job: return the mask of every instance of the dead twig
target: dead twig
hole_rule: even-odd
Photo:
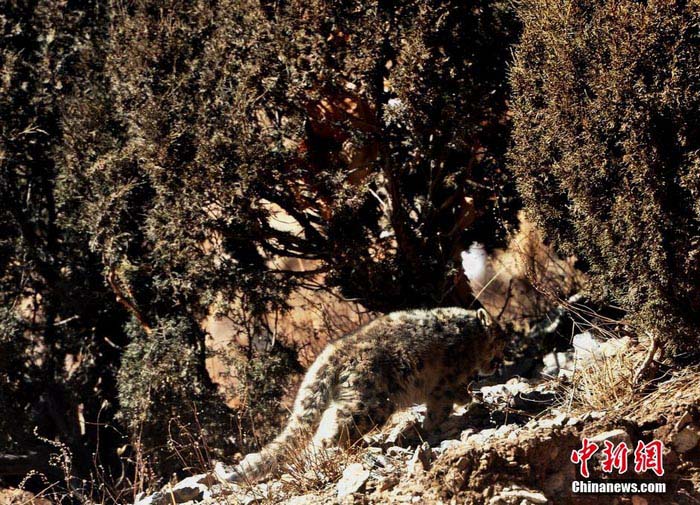
[[[656,334],[646,332],[650,338],[651,344],[642,362],[635,372],[633,380],[633,385],[637,387],[649,376],[652,369],[651,365],[654,363],[654,359],[657,351],[661,350],[663,356],[663,350],[660,345]]]

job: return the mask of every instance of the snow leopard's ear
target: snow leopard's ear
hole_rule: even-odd
[[[476,313],[478,319],[484,327],[489,327],[493,325],[493,321],[491,317],[485,309],[481,308],[479,308]]]

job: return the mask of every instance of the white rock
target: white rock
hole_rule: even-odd
[[[605,417],[606,413],[605,411],[590,411],[585,413],[582,417],[582,421],[587,421],[591,419],[596,420],[601,419]]]
[[[235,467],[229,466],[217,461],[214,467],[214,473],[219,480],[225,481],[229,481],[233,479],[237,474],[235,471]]]
[[[382,454],[366,454],[363,458],[364,463],[373,468],[381,468],[385,469],[388,468],[392,468],[393,466],[387,457]]]
[[[307,494],[305,495],[301,495],[291,498],[284,503],[287,505],[306,505],[314,500],[317,496],[313,494]]]
[[[241,505],[250,505],[259,502],[265,501],[265,495],[261,494],[254,494],[250,493],[245,495],[238,500]]]
[[[607,339],[603,341],[598,340],[591,332],[587,331],[573,336],[573,345],[576,353],[575,358],[576,363],[591,360],[598,360],[614,356],[627,349],[631,341],[629,337]]]
[[[141,495],[137,496],[135,501],[135,505],[159,505],[166,502],[165,498],[160,491],[145,497]]]
[[[441,442],[439,449],[440,452],[443,452],[447,450],[452,447],[458,446],[461,442],[459,440],[449,439]]]
[[[363,488],[370,474],[370,472],[364,468],[362,464],[358,463],[352,463],[346,467],[341,478],[336,487],[337,495],[339,499],[357,492]]]
[[[418,475],[430,469],[432,461],[432,451],[428,443],[425,442],[417,448],[408,464],[407,471],[409,475]]]
[[[563,376],[570,377],[573,373],[575,366],[575,353],[570,351],[565,352],[552,352],[542,357],[544,366],[541,374],[546,377],[559,377]]]
[[[176,503],[184,503],[189,501],[198,500],[203,496],[205,489],[198,487],[183,486],[178,488],[173,488],[169,496]]]
[[[518,426],[515,424],[506,424],[498,427],[495,432],[495,435],[499,437],[503,436],[513,431],[518,429]]]
[[[496,429],[492,428],[488,428],[480,431],[476,435],[480,436],[483,440],[487,440],[493,436],[496,432]]]
[[[388,444],[395,445],[405,439],[416,433],[416,428],[422,425],[425,414],[425,406],[415,406],[395,416],[388,433],[384,438],[383,443]]]
[[[386,454],[390,457],[396,458],[399,457],[405,456],[410,452],[408,449],[398,446],[392,446],[387,449]]]
[[[211,495],[209,487],[217,483],[217,478],[212,475],[206,474],[199,474],[184,479],[173,486],[167,485],[160,491],[145,498],[137,498],[135,505],[144,505],[177,504],[186,503],[195,500],[201,500]]]
[[[512,503],[516,500],[521,499],[520,504],[524,503],[528,505],[533,504],[539,505],[540,504],[545,504],[549,501],[546,496],[540,492],[531,491],[526,489],[510,489],[506,488],[493,497],[489,501],[489,505],[500,505],[504,503]]]
[[[616,445],[621,442],[625,443],[625,444],[631,451],[632,447],[632,443],[629,434],[625,430],[621,429],[616,429],[604,432],[603,432],[591,438],[590,437],[590,441],[598,444],[599,445],[603,445],[603,442],[607,440]]]
[[[520,393],[524,393],[532,389],[531,385],[523,380],[517,378],[509,380],[506,384],[499,384],[491,386],[485,386],[479,389],[485,403],[489,404],[504,403],[514,396]]]
[[[573,338],[573,345],[576,353],[575,357],[576,361],[586,360],[599,355],[600,349],[600,343],[595,338],[591,332],[587,331],[577,334]]]
[[[461,257],[462,268],[468,279],[479,284],[484,285],[488,280],[486,277],[486,272],[488,260],[488,255],[484,246],[477,242],[471,245],[468,251],[461,251],[460,255]]]
[[[543,419],[539,421],[539,426],[545,428],[560,427],[564,425],[567,421],[568,417],[566,414],[562,413],[551,419]]]
[[[608,441],[616,446],[620,443],[624,443],[627,447],[628,451],[632,451],[633,447],[630,436],[625,430],[620,429],[616,429],[600,433],[597,435],[588,439],[592,442],[597,444],[601,450],[600,450],[593,456],[599,461],[603,461],[605,456],[603,450],[605,441]]]

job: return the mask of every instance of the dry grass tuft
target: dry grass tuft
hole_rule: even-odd
[[[343,471],[351,462],[355,461],[359,450],[359,442],[349,447],[329,447],[321,446],[308,442],[312,437],[312,433],[308,432],[297,438],[288,449],[284,463],[284,470],[285,474],[282,479],[285,490],[291,494],[303,494],[313,491],[324,489],[329,485],[338,481],[342,475]]]
[[[673,371],[665,380],[657,383],[655,389],[642,397],[638,397],[624,406],[620,415],[641,420],[652,418],[658,418],[659,413],[669,413],[683,406],[692,406],[700,403],[700,366],[692,366]]]
[[[652,343],[651,338],[645,338],[635,345],[629,337],[607,340],[601,347],[600,355],[578,363],[570,384],[566,389],[566,398],[573,412],[585,413],[592,410],[614,412],[618,417],[641,420],[657,418],[660,412],[668,413],[684,405],[693,405],[700,402],[700,366],[687,367],[669,371],[652,379],[636,384],[635,377],[639,368],[646,358]]]
[[[625,338],[615,342],[619,345],[605,345],[615,341],[609,341],[603,344],[601,353],[585,361],[579,361],[574,372],[568,394],[570,404],[574,410],[590,411],[615,410],[620,409],[629,404],[637,395],[633,383],[637,367],[644,358],[645,353],[640,347],[632,348],[630,338]]]
[[[351,463],[357,460],[359,449],[359,443],[347,448],[317,446],[311,443],[313,431],[308,430],[296,436],[286,449],[279,468],[267,477],[272,480],[267,485],[251,480],[245,480],[235,485],[225,482],[220,482],[223,488],[237,487],[248,496],[254,498],[259,503],[268,504],[279,503],[287,498],[323,490],[327,488],[339,480],[345,468]]]
[[[335,447],[328,448],[308,446],[300,450],[295,448],[291,450],[287,459],[286,474],[282,480],[285,484],[285,488],[292,494],[305,494],[311,491],[320,490],[339,480],[345,467],[353,460],[354,452]]]

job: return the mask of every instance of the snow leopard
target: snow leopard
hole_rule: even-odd
[[[416,404],[426,404],[426,413],[422,428],[427,434],[438,428],[449,416],[455,403],[466,403],[469,398],[466,385],[477,375],[492,375],[502,360],[505,341],[503,332],[484,309],[472,310],[449,307],[425,310],[421,309],[395,312],[378,318],[326,346],[307,371],[298,391],[289,420],[279,435],[259,452],[248,455],[237,465],[222,476],[230,482],[256,481],[277,469],[286,452],[303,437],[311,437],[315,446],[349,445],[374,428],[382,426],[393,413]]]

